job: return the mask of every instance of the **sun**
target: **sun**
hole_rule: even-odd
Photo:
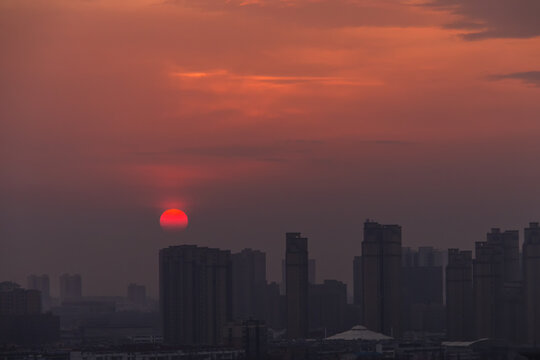
[[[177,209],[169,209],[164,211],[160,217],[160,224],[163,230],[167,232],[178,232],[183,230],[187,227],[188,223],[188,218],[185,212],[181,210]]]

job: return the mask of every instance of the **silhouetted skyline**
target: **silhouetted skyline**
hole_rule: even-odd
[[[352,285],[350,264],[340,259],[359,250],[363,219],[371,217],[403,225],[403,246],[472,249],[488,228],[520,229],[540,215],[540,171],[537,166],[540,69],[536,61],[539,54],[538,2],[445,0],[407,1],[342,0],[240,1],[64,1],[5,0],[0,6],[2,30],[0,165],[0,273],[24,285],[27,274],[49,274],[51,280],[65,272],[82,274],[87,295],[123,294],[127,282],[147,283],[149,296],[157,296],[156,256],[148,256],[171,244],[197,244],[239,251],[245,247],[266,251],[270,280],[281,281],[282,233],[297,229],[310,238],[310,252],[321,278],[339,278]],[[182,208],[189,216],[189,227],[172,242],[159,229],[159,215],[167,208]],[[51,292],[59,291],[55,280],[51,282]]]

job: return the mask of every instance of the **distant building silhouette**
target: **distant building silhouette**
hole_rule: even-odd
[[[30,346],[38,345],[58,341],[60,332],[60,322],[58,317],[51,314],[42,314],[42,308],[41,295],[40,291],[23,289],[17,284],[9,282],[0,283],[0,345],[7,344],[14,344]]]
[[[40,291],[36,290],[29,290],[21,288],[18,284],[7,282],[3,282],[0,287],[0,315],[34,315],[39,314],[42,312]]]
[[[60,298],[62,302],[69,301],[80,300],[82,296],[82,280],[80,274],[69,275],[71,274],[62,274],[59,279],[60,287]]]
[[[146,287],[143,285],[139,285],[134,283],[130,283],[128,286],[127,291],[127,298],[130,303],[134,305],[136,305],[140,307],[144,307],[146,304]]]
[[[347,302],[347,288],[345,283],[335,280],[326,280],[321,284],[310,284],[309,289],[309,324],[310,332],[317,333],[322,337],[327,337],[342,331],[346,330]]]
[[[529,223],[529,227],[525,229],[525,240],[523,246],[523,259],[524,281],[525,308],[526,316],[526,338],[528,343],[536,346],[540,346],[540,227],[537,222]]]
[[[223,344],[229,347],[237,349],[241,349],[245,351],[245,360],[261,360],[266,359],[267,349],[267,328],[263,321],[255,320],[245,320],[227,324],[224,333]]]
[[[503,266],[502,267],[503,282],[513,282],[521,280],[519,243],[519,232],[516,230],[508,230],[503,232],[498,228],[493,228],[486,236],[487,243],[493,246],[497,246],[502,249],[503,256],[502,259]]]
[[[501,301],[502,295],[502,276],[503,256],[502,249],[487,242],[476,242],[475,257],[473,264],[474,309],[475,324],[476,332],[476,338],[497,338],[499,334],[495,333],[502,324],[497,323],[499,319],[498,315],[502,310],[502,305]]]
[[[402,248],[402,287],[403,321],[402,326],[403,330],[422,332],[442,332],[445,327],[445,312],[443,302],[443,265],[444,252],[431,247],[421,247],[416,250],[409,248]]]
[[[286,321],[285,317],[286,311],[286,296],[280,294],[279,284],[274,282],[267,284],[266,288],[265,297],[265,315],[264,319],[268,327],[275,330],[280,330],[285,328]]]
[[[287,325],[287,337],[290,339],[302,339],[307,337],[308,331],[308,239],[301,237],[300,233],[286,233],[286,271]]]
[[[362,242],[362,265],[363,307],[364,325],[371,330],[395,337],[400,337],[401,331],[401,227],[397,225],[383,225],[367,220],[364,225],[364,238]]]
[[[50,287],[49,275],[29,275],[27,278],[27,288],[31,290],[38,290],[41,294],[42,310],[49,310],[51,306]]]
[[[518,340],[521,335],[517,332],[520,327],[521,316],[515,316],[520,307],[516,302],[516,297],[519,297],[520,290],[519,251],[519,232],[514,230],[502,232],[497,228],[493,228],[486,236],[486,242],[476,242],[475,260],[473,262],[474,301],[474,311],[476,334],[477,338],[491,338],[511,340]]]
[[[245,320],[252,319],[263,320],[265,317],[265,309],[266,271],[266,254],[260,251],[249,249],[245,249],[238,253],[232,254],[232,289],[233,319],[238,320]]]
[[[362,312],[363,306],[363,295],[362,290],[363,292],[362,280],[363,276],[362,269],[362,256],[355,256],[353,260],[353,303],[357,308],[358,317],[355,325],[363,324],[363,316]]]
[[[461,251],[458,249],[448,249],[448,264],[446,268],[446,301],[447,319],[446,321],[447,335],[448,340],[469,340],[474,337],[473,318],[473,302],[472,255],[472,251]]]
[[[229,251],[188,245],[181,245],[161,249],[159,254],[160,308],[162,320],[164,342],[168,344],[185,345],[215,345],[222,341],[224,326],[232,319],[232,283],[231,256]]]
[[[308,259],[308,283],[311,284],[316,284],[317,279],[316,278],[316,260],[314,259]],[[285,296],[286,290],[286,264],[285,259],[283,259],[281,264],[282,274],[282,280],[280,284],[280,293]]]
[[[315,284],[317,283],[316,274],[316,260],[314,259],[309,259],[308,262],[308,280],[309,284]]]

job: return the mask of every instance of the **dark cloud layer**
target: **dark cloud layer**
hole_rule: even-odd
[[[519,72],[507,74],[503,74],[493,75],[489,78],[492,80],[500,80],[511,79],[520,80],[525,83],[533,85],[533,86],[540,87],[540,71],[529,71],[527,72]]]
[[[450,27],[471,31],[463,34],[463,38],[470,40],[479,40],[491,38],[528,38],[535,37],[540,35],[540,1],[536,0],[433,0],[426,5],[436,8],[449,11],[464,18],[464,20],[449,24]]]

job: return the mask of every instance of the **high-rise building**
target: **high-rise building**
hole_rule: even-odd
[[[27,278],[27,288],[33,290],[38,290],[41,294],[42,310],[49,310],[51,306],[50,289],[50,283],[48,275],[29,275]]]
[[[473,293],[472,264],[472,251],[461,251],[458,249],[448,249],[448,264],[446,268],[446,304],[447,318],[446,322],[447,332],[447,336],[449,340],[469,340],[474,337],[473,320],[472,322],[473,312]]]
[[[260,251],[249,249],[244,249],[239,253],[231,254],[232,264],[232,273],[233,319],[238,320],[246,320],[251,319],[264,320],[265,316],[265,306],[266,272],[266,254]]]
[[[525,326],[527,343],[535,346],[540,346],[540,227],[538,222],[529,223],[529,227],[525,229],[525,240],[523,246],[523,266],[525,303],[526,321]]]
[[[485,337],[512,340],[517,340],[521,335],[516,332],[520,325],[521,316],[514,316],[516,311],[516,299],[521,291],[519,264],[519,232],[514,230],[501,232],[499,228],[493,228],[486,236],[486,242],[476,242],[475,260],[473,262],[474,304],[474,311],[476,334],[477,339]]]
[[[487,242],[475,242],[475,258],[473,262],[474,313],[476,338],[499,338],[498,330],[500,330],[499,315],[502,311],[502,301],[503,253],[502,248],[486,241]]]
[[[383,225],[367,220],[364,225],[364,238],[362,242],[362,287],[364,325],[371,330],[379,332],[396,337],[401,335],[401,227],[397,225]]]
[[[348,308],[348,324],[352,325],[350,327],[364,323],[363,318],[363,297],[362,293],[363,289],[362,284],[362,256],[355,256],[353,260],[353,295],[352,304]]]
[[[0,345],[9,344],[16,344],[28,346],[33,346],[53,342],[59,340],[60,328],[59,318],[50,313],[46,314],[42,314],[41,303],[41,295],[40,291],[23,289],[17,284],[9,282],[4,282],[0,284]]]
[[[223,330],[226,323],[232,319],[232,283],[231,256],[229,251],[188,245],[172,246],[159,250],[160,304],[164,341],[168,344],[183,345],[217,345],[223,338]]]
[[[308,333],[308,238],[301,237],[301,233],[286,233],[286,254],[285,258],[286,266],[286,276],[287,326],[287,337],[290,339],[299,339],[306,338]]]
[[[279,285],[275,282],[267,284],[266,288],[265,297],[265,309],[266,307],[265,316],[265,320],[268,327],[275,330],[281,330],[285,328],[286,299],[285,295],[281,295],[280,292]]]
[[[355,256],[353,260],[353,304],[361,307],[363,298],[362,295],[362,256]]]
[[[523,287],[520,261],[519,244],[519,232],[516,230],[509,230],[502,232],[497,228],[493,228],[486,236],[487,243],[491,246],[497,248],[498,253],[502,252],[502,258],[496,258],[497,262],[492,264],[501,274],[500,278],[496,285],[499,294],[496,300],[495,328],[492,332],[493,336],[515,343],[522,343],[524,336],[523,326],[524,322],[523,299]]]
[[[308,259],[308,280],[309,284],[315,284],[317,283],[316,274],[316,259]],[[282,260],[281,266],[282,272],[282,280],[280,284],[280,293],[285,296],[286,290],[286,264],[285,260]]]
[[[82,282],[80,274],[69,275],[71,274],[62,274],[59,279],[60,285],[60,298],[62,302],[67,301],[73,301],[80,300],[82,296]]]
[[[18,284],[12,283],[4,282],[0,288],[0,316],[7,315],[34,315],[39,314],[42,312],[40,291],[36,290],[29,290],[21,288]]]
[[[141,307],[145,306],[146,302],[146,287],[143,285],[139,285],[134,283],[130,283],[128,286],[127,291],[127,300],[132,304]]]
[[[316,284],[316,260],[314,259],[309,259],[308,262],[308,280],[309,284]]]
[[[503,232],[498,228],[493,228],[486,236],[486,241],[492,246],[496,246],[500,248],[502,252],[502,282],[512,282],[521,280],[519,245],[519,232],[516,230],[508,230]]]
[[[427,332],[440,332],[444,330],[445,316],[443,301],[443,276],[442,257],[438,255],[444,252],[430,247],[421,247],[417,250],[407,248],[403,248],[402,255],[402,286],[403,294],[402,298],[403,312],[403,321],[402,326],[403,330]]]
[[[316,332],[325,337],[330,336],[339,332],[346,330],[347,302],[347,288],[345,283],[335,280],[326,280],[321,284],[309,284],[309,327],[311,332]]]

